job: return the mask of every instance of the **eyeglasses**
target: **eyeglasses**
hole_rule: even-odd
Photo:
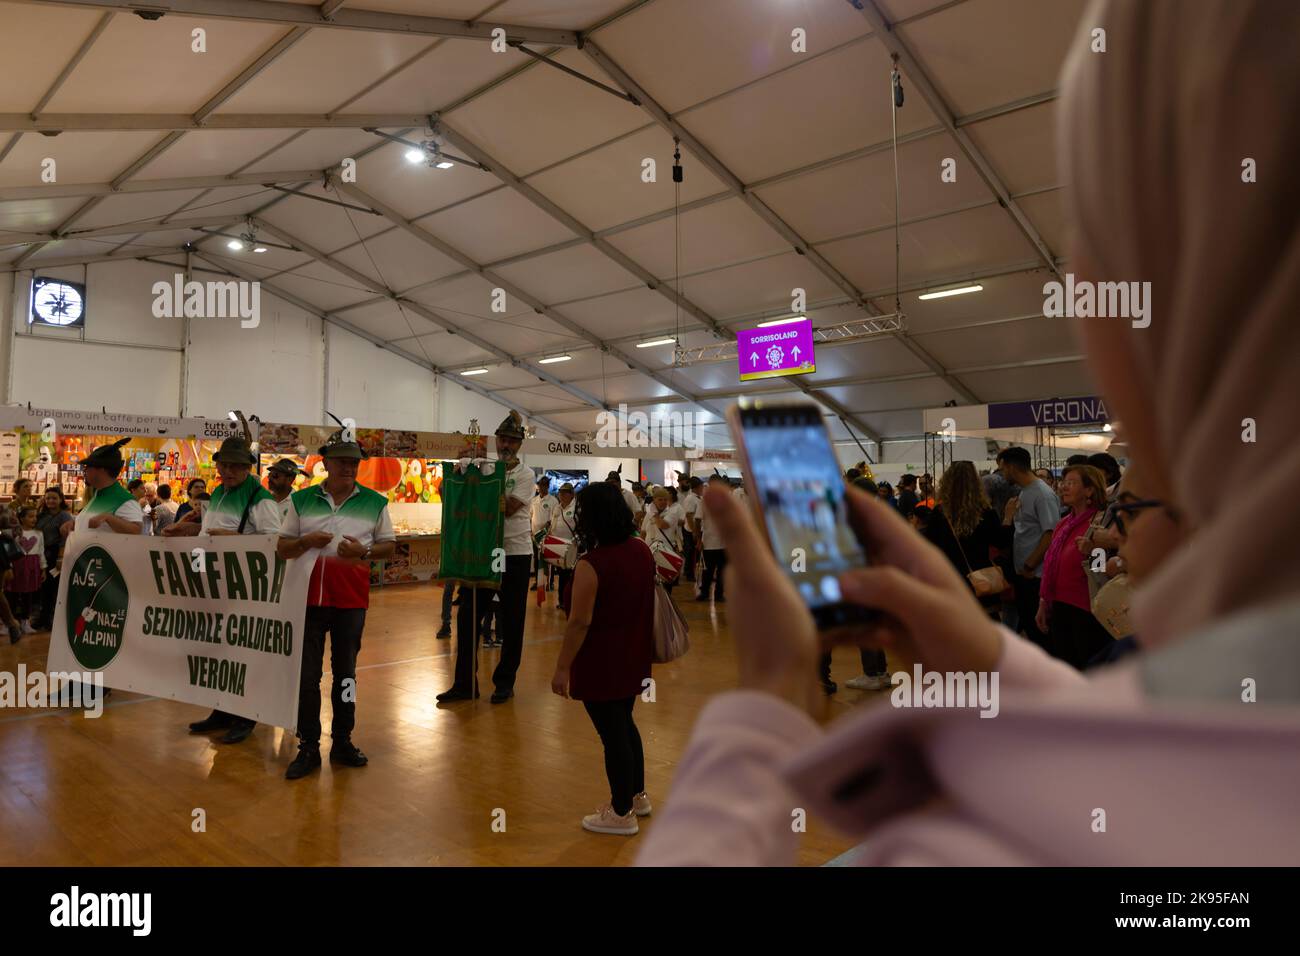
[[[1157,499],[1142,499],[1133,501],[1112,504],[1110,508],[1114,516],[1116,525],[1121,533],[1128,534],[1125,524],[1125,516],[1136,512],[1154,508],[1159,508],[1165,511],[1166,515],[1176,523],[1180,521],[1180,514],[1164,502]]]

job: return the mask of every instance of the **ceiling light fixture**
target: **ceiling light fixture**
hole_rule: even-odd
[[[253,248],[253,252],[258,254],[267,252],[267,247],[262,245],[257,245]]]
[[[983,285],[971,285],[918,295],[920,300],[929,300],[982,291]]]
[[[424,162],[426,158],[426,154],[423,150],[413,148],[406,151],[404,155],[406,160],[412,164],[420,164]]]
[[[763,328],[788,324],[804,320],[807,316],[801,315],[792,316],[760,323],[758,324],[757,328]]]
[[[552,364],[571,360],[572,356],[568,354],[553,356],[538,360],[538,364]]]
[[[243,242],[237,239],[232,239],[227,242],[227,248],[233,251],[239,251],[243,250],[244,246]]]
[[[475,369],[465,370],[460,373],[463,376],[471,376],[485,374],[489,371],[487,368],[479,368]]]
[[[665,345],[671,345],[676,343],[676,338],[668,337],[637,343],[636,348],[647,348]]]

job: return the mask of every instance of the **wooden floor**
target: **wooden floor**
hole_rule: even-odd
[[[101,719],[85,719],[78,711],[0,710],[0,865],[627,865],[655,824],[653,816],[641,821],[641,835],[629,838],[588,833],[580,828],[580,817],[609,799],[599,741],[580,703],[555,697],[548,689],[564,623],[552,600],[538,609],[530,596],[523,660],[513,701],[495,706],[485,700],[438,707],[433,695],[451,685],[451,641],[435,641],[442,591],[437,584],[389,586],[373,594],[359,663],[356,742],[371,759],[365,769],[330,768],[293,783],[282,778],[297,742],[281,729],[262,726],[243,744],[220,747],[212,737],[187,735],[186,724],[207,712],[194,706],[115,691]],[[681,662],[656,668],[656,702],[637,702],[635,714],[645,748],[647,789],[656,807],[662,807],[695,717],[711,695],[735,685],[734,654],[724,606],[690,602],[681,588],[676,592],[692,628],[692,650]],[[860,672],[856,651],[842,651],[833,664],[840,691],[828,704],[828,717],[885,696],[845,689],[842,682]],[[44,669],[49,637],[43,633],[0,648],[0,670]],[[800,863],[819,865],[848,849],[849,844],[817,820],[801,840]],[[498,651],[484,650],[480,674],[487,687]],[[206,833],[192,832],[195,808],[206,812]],[[493,812],[505,810],[506,832],[493,832]]]

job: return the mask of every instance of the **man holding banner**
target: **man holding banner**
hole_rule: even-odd
[[[247,437],[231,436],[223,441],[219,449],[213,456],[221,481],[203,512],[201,524],[192,522],[170,524],[163,532],[164,536],[274,534],[280,532],[281,514],[275,500],[251,471],[257,460]],[[256,725],[254,720],[215,709],[206,719],[189,724],[191,734],[200,734],[222,729],[227,731],[218,741],[224,744],[240,743],[251,734]]]
[[[328,631],[331,645],[332,693],[331,762],[353,767],[365,766],[369,760],[350,740],[355,723],[356,666],[369,599],[371,561],[389,558],[397,546],[385,496],[355,482],[359,463],[365,456],[356,441],[344,441],[344,432],[338,432],[320,450],[328,477],[325,482],[294,492],[283,523],[277,552],[281,558],[294,559],[318,549],[309,587],[303,639],[298,724],[299,752],[286,771],[286,779],[298,779],[320,767],[320,694],[325,636]]]
[[[112,444],[97,447],[82,461],[85,485],[91,498],[78,514],[73,523],[65,523],[60,530],[65,536],[78,531],[107,527],[112,532],[123,534],[142,534],[144,515],[141,506],[133,495],[116,481],[124,465],[120,449],[129,442],[130,438],[123,438]]]

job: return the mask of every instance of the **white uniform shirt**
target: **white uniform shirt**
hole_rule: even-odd
[[[535,495],[530,503],[531,529],[534,536],[542,530],[549,530],[555,512],[559,510],[559,500],[553,495],[547,494],[545,495]]]
[[[643,536],[647,542],[652,541],[656,536],[661,535],[679,552],[682,547],[682,541],[681,532],[684,513],[681,505],[672,503],[660,514],[656,506],[652,503],[647,509],[642,525]],[[655,517],[661,517],[668,524],[668,528],[660,528],[655,521]]]
[[[120,518],[136,525],[140,528],[142,534],[145,521],[143,511],[139,503],[133,497],[129,500],[125,500],[110,513]],[[78,532],[89,530],[89,520],[99,514],[104,513],[103,509],[96,509],[93,500],[76,515],[73,531]],[[111,532],[112,528],[102,525],[97,530],[101,532]]]
[[[643,505],[636,498],[630,489],[623,488],[621,491],[623,497],[634,517],[643,510]]]
[[[679,503],[683,511],[684,525],[687,530],[692,530],[689,518],[694,517],[699,518],[700,497],[693,490],[685,495]]]
[[[716,522],[710,521],[706,507],[701,504],[697,512],[701,527],[701,542],[704,550],[720,550],[724,548],[722,537],[716,526]]]
[[[558,502],[553,512],[549,529],[549,533],[557,537],[572,540],[576,537],[576,519],[575,512],[576,498],[565,508],[561,507]]]
[[[247,488],[241,487],[229,495],[224,494],[222,485],[213,494],[213,499],[204,506],[200,534],[207,534],[214,530],[237,532],[244,509],[237,491],[243,490],[246,494],[251,487],[256,500],[248,511],[248,517],[243,529],[243,534],[279,534],[284,516],[284,508],[260,484],[254,476],[249,476],[252,483]]]
[[[503,540],[503,548],[506,556],[532,555],[530,496],[535,494],[536,481],[533,471],[521,461],[506,473],[504,493],[508,503],[512,497],[524,505],[513,514],[507,514],[504,519]]]

